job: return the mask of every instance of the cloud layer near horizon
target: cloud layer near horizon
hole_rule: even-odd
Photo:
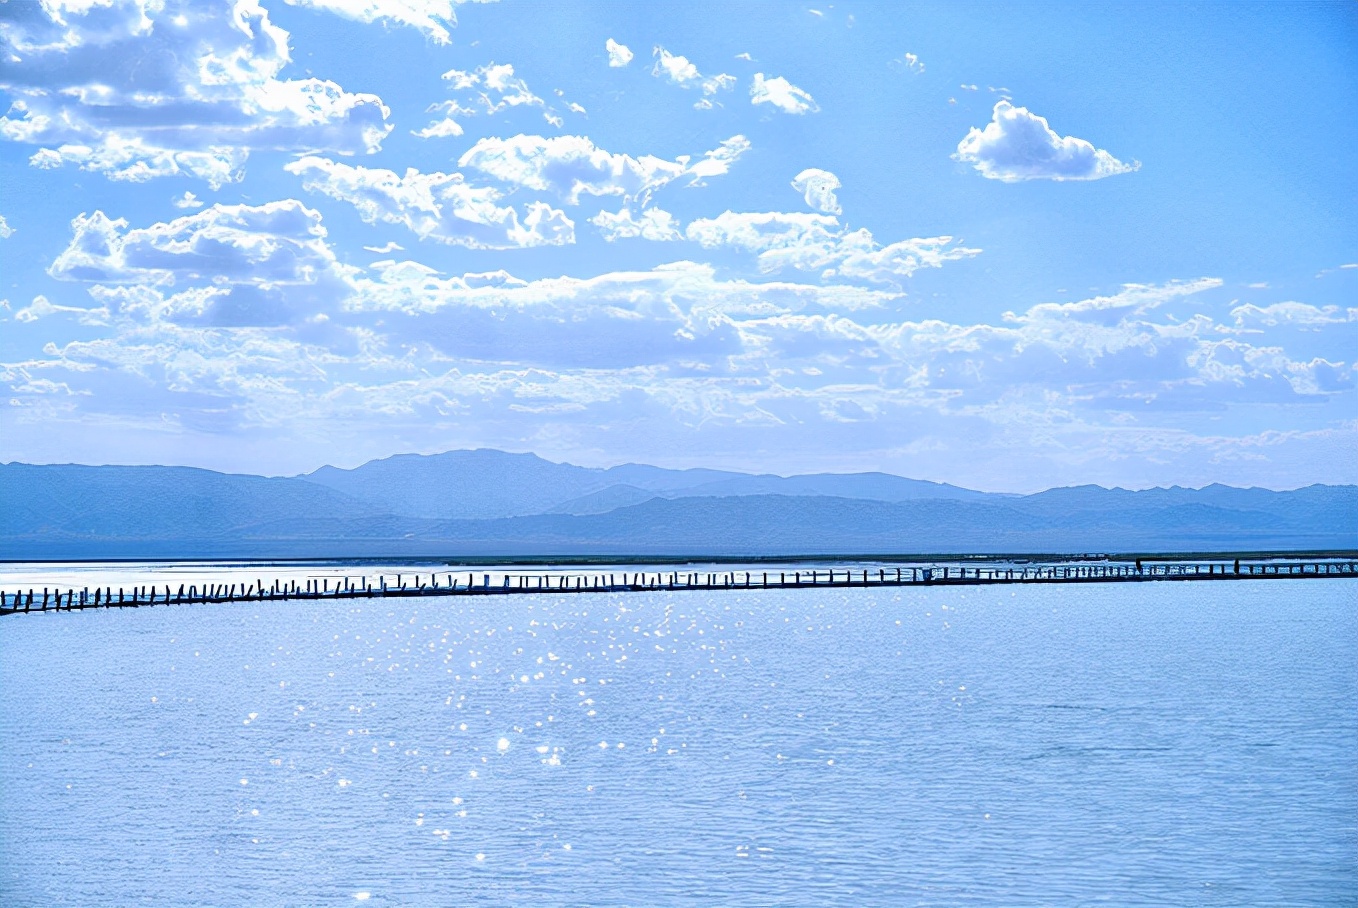
[[[938,444],[935,426],[967,425],[970,436],[1017,436],[1036,444],[1120,435],[1152,450],[1185,443],[1183,436],[1141,423],[1147,414],[1215,411],[1229,404],[1321,401],[1354,386],[1353,364],[1320,356],[1295,358],[1275,344],[1256,341],[1262,328],[1341,330],[1358,340],[1358,310],[1320,309],[1302,304],[1215,306],[1204,301],[1222,282],[1211,278],[1127,287],[1113,295],[1039,304],[990,324],[908,318],[898,291],[830,280],[732,280],[692,260],[580,278],[519,279],[507,271],[445,275],[413,259],[389,259],[361,269],[338,261],[319,213],[294,199],[258,206],[213,206],[175,220],[136,227],[98,212],[75,219],[71,243],[51,265],[53,277],[88,285],[89,305],[70,308],[38,299],[15,316],[25,324],[74,322],[93,330],[88,338],[48,346],[42,357],[3,367],[13,395],[36,416],[56,420],[111,416],[106,388],[119,388],[116,404],[193,425],[212,411],[214,431],[286,433],[334,419],[401,432],[432,421],[476,425],[478,442],[503,445],[505,427],[531,413],[534,424],[575,438],[642,417],[720,437],[737,432],[771,445],[799,425],[820,423],[885,434],[895,444]],[[777,251],[781,236],[716,219],[698,231],[725,229],[721,242]],[[796,230],[817,229],[835,238],[833,216],[803,214]]]

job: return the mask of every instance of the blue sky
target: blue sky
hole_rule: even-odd
[[[780,472],[882,470],[998,491],[1087,482],[1134,487],[1221,482],[1279,487],[1358,480],[1358,171],[1358,14],[1352,4],[1047,5],[475,3],[407,0],[266,0],[221,4],[87,1],[0,4],[0,300],[0,460],[179,464],[285,474],[405,452],[489,446],[598,466],[628,461]]]

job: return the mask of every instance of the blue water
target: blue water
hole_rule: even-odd
[[[0,905],[95,905],[1351,905],[1358,901],[1358,583],[1340,580],[1003,588],[638,594],[205,606],[0,617]]]

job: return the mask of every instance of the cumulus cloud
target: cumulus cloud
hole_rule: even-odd
[[[687,231],[688,238],[707,248],[732,247],[751,252],[761,253],[771,250],[805,245],[811,242],[830,241],[842,233],[838,220],[830,215],[773,212],[739,213],[728,211],[715,218],[699,219],[692,222]]]
[[[780,77],[765,78],[764,73],[756,73],[750,88],[751,104],[769,104],[788,114],[801,114],[818,112],[819,108],[814,99],[808,92],[790,83],[787,79]]]
[[[925,72],[925,65],[916,54],[908,52],[904,54],[902,62],[906,70],[912,73],[919,74]]]
[[[4,216],[0,214],[0,239],[6,239],[13,235],[15,231],[8,224]]]
[[[437,44],[448,44],[452,40],[448,29],[456,25],[455,7],[466,2],[495,2],[495,0],[285,0],[292,5],[309,7],[333,13],[359,22],[370,23],[380,20],[416,28]]]
[[[704,96],[694,104],[695,109],[711,109],[714,105],[713,97],[719,92],[732,90],[736,82],[735,77],[726,73],[713,76],[705,76],[684,56],[676,55],[657,45],[653,51],[655,62],[651,74],[686,89],[698,89]]]
[[[687,178],[691,185],[700,184],[703,179],[728,172],[730,167],[750,146],[743,136],[732,137],[694,163],[688,155],[669,160],[647,155],[639,158],[600,149],[584,136],[547,137],[531,135],[519,135],[509,139],[489,138],[481,139],[459,159],[459,166],[505,184],[555,194],[573,206],[579,203],[581,195],[606,196],[616,195],[645,207],[655,191],[676,180]]]
[[[638,217],[627,207],[616,213],[601,211],[589,221],[599,228],[601,236],[608,242],[626,238],[640,238],[653,241],[676,241],[684,238],[680,225],[671,213],[657,208],[646,208]]]
[[[1002,99],[994,106],[992,121],[982,129],[972,128],[959,144],[954,159],[969,164],[985,177],[1006,182],[1016,182],[1039,179],[1059,181],[1087,181],[1135,171],[1140,168],[1139,162],[1125,163],[1085,140],[1071,136],[1062,137],[1050,128],[1046,119]]]
[[[727,280],[709,265],[683,261],[641,270],[526,280],[500,270],[447,275],[418,261],[385,260],[362,270],[337,263],[317,213],[289,199],[263,206],[214,206],[171,222],[135,228],[97,213],[77,219],[72,244],[52,268],[57,277],[93,283],[89,310],[36,301],[24,314],[50,332],[82,319],[81,339],[52,344],[27,361],[0,364],[0,383],[12,402],[3,416],[60,431],[61,419],[136,418],[200,438],[278,437],[334,425],[352,426],[355,440],[382,432],[477,426],[479,444],[540,432],[597,440],[638,422],[680,440],[700,431],[748,447],[806,446],[833,424],[837,450],[849,435],[866,445],[933,449],[955,461],[963,451],[1099,451],[1098,458],[1157,457],[1188,444],[1225,457],[1232,443],[1182,436],[1183,413],[1213,413],[1232,406],[1318,401],[1353,393],[1354,369],[1343,332],[1327,330],[1308,337],[1304,355],[1220,323],[1202,297],[1222,286],[1215,278],[1127,286],[1112,294],[1041,303],[991,319],[908,318],[900,293],[841,280],[852,255],[904,255],[912,243],[921,268],[929,241],[905,241],[893,254],[825,214],[771,215],[702,228],[756,254],[819,244],[835,250],[834,281]],[[1279,305],[1230,310],[1246,326],[1287,321],[1316,327],[1354,316],[1333,308]],[[646,222],[669,223],[663,212],[648,208],[615,216],[624,232]],[[899,263],[865,262],[853,267],[900,269]]]
[[[840,214],[842,211],[834,191],[842,186],[835,174],[823,170],[811,168],[801,171],[792,182],[792,187],[803,195],[807,205],[817,211],[828,214]]]
[[[119,180],[141,181],[177,173],[198,178],[216,187],[238,178],[251,149],[324,150],[342,154],[375,152],[390,129],[387,107],[375,95],[349,93],[330,80],[277,78],[290,59],[287,35],[254,0],[208,6],[180,0],[130,0],[122,4],[26,5],[27,15],[0,18],[0,39],[10,57],[0,74],[0,87],[15,98],[10,110],[0,119],[0,139],[42,146],[30,162],[43,169],[71,164]]]
[[[183,210],[193,210],[203,207],[204,203],[192,192],[187,191],[171,200],[174,207]]]
[[[687,228],[686,237],[706,248],[729,247],[755,253],[760,271],[771,272],[787,267],[805,271],[820,271],[823,278],[870,282],[892,286],[921,268],[932,267],[978,255],[981,250],[958,245],[952,237],[916,238],[881,246],[867,229],[850,231],[831,215],[772,212],[740,213],[728,211],[715,218],[694,220]]]
[[[72,388],[192,420],[226,419],[216,430],[237,433],[251,425],[285,425],[347,414],[369,423],[403,415],[510,413],[518,406],[541,414],[601,405],[613,410],[689,408],[692,398],[688,375],[746,352],[738,321],[812,310],[849,310],[882,305],[890,295],[860,288],[719,280],[711,267],[683,261],[642,271],[524,281],[502,271],[446,276],[418,262],[382,261],[367,271],[330,267],[324,305],[304,284],[324,282],[320,270],[270,264],[264,250],[276,244],[325,244],[318,216],[291,202],[209,218],[214,209],[171,223],[130,231],[120,222],[80,224],[61,277],[97,282],[90,290],[98,307],[63,309],[40,301],[31,316],[71,315],[109,328],[103,337],[51,345],[46,364],[0,365],[0,379],[13,390],[31,385],[35,369],[77,371]],[[294,318],[247,318],[227,304],[247,280],[266,285],[286,275],[304,282],[286,287],[286,297],[310,296]],[[267,275],[254,278],[238,259],[239,250],[253,250]],[[214,255],[211,241],[231,247]]]
[[[145,228],[130,228],[126,219],[110,219],[100,210],[91,215],[80,214],[72,222],[73,240],[54,261],[48,272],[57,279],[125,283],[174,284],[199,278],[276,283],[299,283],[310,279],[308,275],[330,268],[336,260],[323,240],[326,234],[319,213],[293,199],[259,205],[215,205],[204,211]]]
[[[156,309],[166,321],[224,326],[273,326],[299,324],[335,308],[354,269],[339,263],[328,244],[319,213],[292,199],[258,205],[214,205],[194,214],[140,228],[130,228],[126,220],[108,218],[101,210],[72,220],[73,239],[48,269],[51,276],[60,280],[97,283],[95,298],[118,319],[130,311]]]
[[[632,60],[635,54],[626,46],[619,43],[610,37],[606,42],[605,48],[608,55],[609,66],[615,68],[626,67]]]
[[[504,195],[494,187],[472,186],[461,173],[422,173],[410,167],[403,176],[389,170],[350,165],[315,156],[308,156],[284,166],[287,171],[302,177],[303,189],[351,203],[366,222],[400,223],[422,238],[480,249],[503,249],[574,243],[574,223],[561,211],[541,202],[528,203],[522,218],[513,207],[499,204]]]

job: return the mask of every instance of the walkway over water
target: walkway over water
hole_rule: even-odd
[[[0,591],[0,614],[115,607],[304,600],[340,600],[401,597],[478,596],[555,593],[584,593],[946,586],[1008,584],[1093,583],[1358,578],[1358,560],[1265,561],[1086,564],[1002,566],[929,566],[761,571],[722,571],[560,572],[505,574],[493,582],[489,573],[470,572],[363,576],[307,581],[218,584],[80,588]]]

